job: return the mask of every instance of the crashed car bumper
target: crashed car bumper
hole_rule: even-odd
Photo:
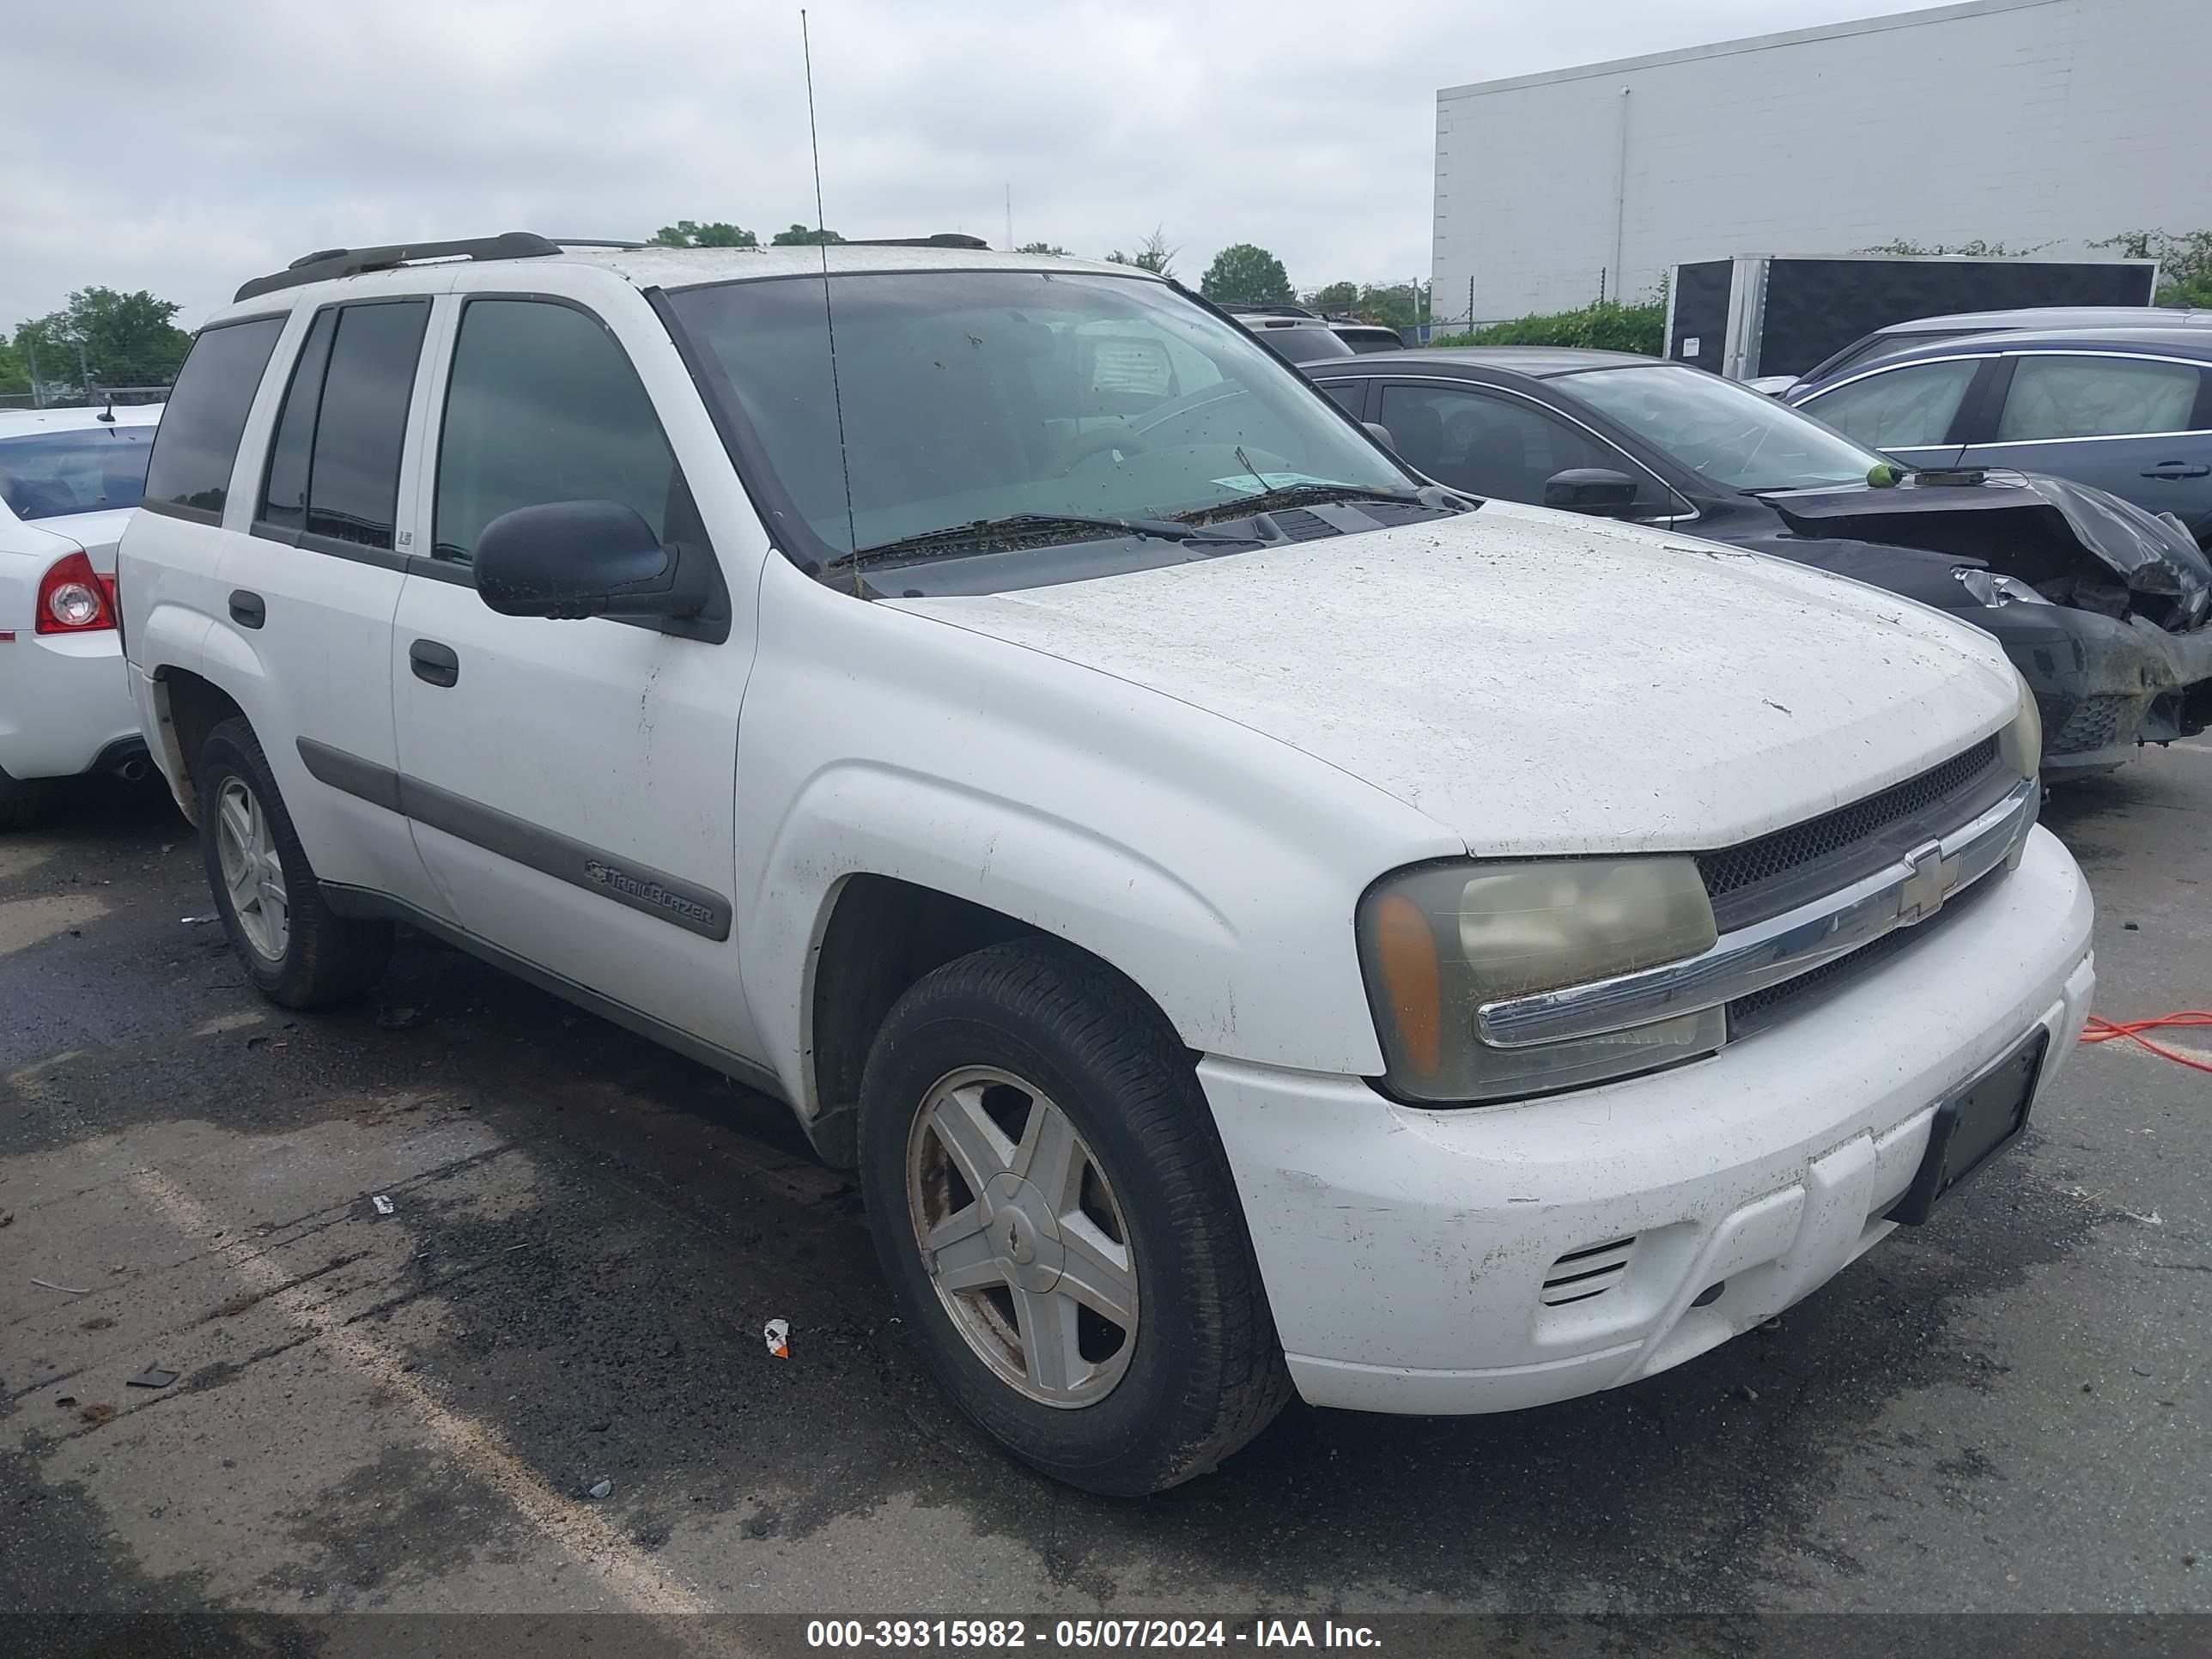
[[[1985,613],[1974,619],[2000,639],[2036,697],[2045,734],[2045,775],[2057,780],[2112,769],[2129,759],[2138,744],[2194,735],[2212,720],[2212,625],[2176,635],[2142,617],[2119,619],[2068,607],[2018,605]]]
[[[1696,1063],[1629,1080],[1515,1104],[1435,1110],[1389,1101],[1363,1082],[1208,1057],[1198,1067],[1239,1192],[1291,1375],[1310,1403],[1382,1412],[1456,1413],[1518,1409],[1607,1389],[1674,1366],[1764,1322],[1814,1291],[1894,1229],[1887,1215],[1914,1181],[1939,1103],[2042,1029],[2049,1041],[2039,1086],[2046,1086],[2077,1041],[2094,989],[2089,892],[2074,860],[2047,831],[2033,832],[2019,866],[1880,967],[1785,1020]],[[2002,1224],[2001,1206],[1978,1220]]]

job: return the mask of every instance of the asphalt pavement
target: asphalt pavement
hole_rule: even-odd
[[[1219,1473],[1145,1502],[1099,1500],[1048,1484],[999,1455],[939,1394],[890,1311],[851,1183],[813,1162],[782,1108],[428,940],[404,939],[380,993],[343,1012],[292,1016],[248,989],[216,922],[192,833],[160,794],[106,786],[78,792],[38,831],[0,842],[0,1612],[441,1612],[999,1615],[1204,1613],[2212,1611],[2212,1079],[2119,1042],[2078,1051],[2021,1142],[1923,1228],[1902,1231],[1772,1326],[1633,1388],[1534,1412],[1459,1419],[1383,1419],[1294,1407]],[[2095,886],[2100,1013],[2120,1019],[2212,1005],[2212,745],[2197,741],[2057,794],[2045,811]],[[789,1322],[789,1358],[766,1351],[769,1319]]]

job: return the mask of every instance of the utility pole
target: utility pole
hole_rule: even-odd
[[[88,403],[91,402],[92,392],[91,380],[83,342],[80,340],[76,343],[80,369],[80,390]]]
[[[40,376],[35,335],[27,333],[23,337],[27,356],[33,408],[43,409],[45,404]]]

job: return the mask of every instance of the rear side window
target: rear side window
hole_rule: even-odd
[[[631,507],[664,538],[672,490],[681,484],[674,459],[644,388],[618,342],[599,319],[570,307],[540,301],[483,299],[467,304],[457,342],[441,434],[434,524],[434,556],[459,563],[471,562],[478,538],[491,520],[520,507],[568,501],[607,501]]]
[[[257,533],[319,544],[392,550],[399,471],[408,410],[429,307],[425,301],[360,304],[329,309],[318,315],[301,349],[277,420],[256,524]]]
[[[210,523],[219,521],[225,502],[240,440],[253,398],[283,327],[283,319],[270,318],[210,327],[200,333],[179,374],[161,422],[145,485],[143,504],[155,511]]]
[[[1869,447],[1883,449],[1942,446],[1979,366],[1979,359],[1955,359],[1878,372],[1811,399],[1804,406],[1808,412]]]
[[[2201,374],[2194,366],[2160,361],[2106,356],[2023,356],[2017,362],[1996,438],[2001,443],[2069,438],[2168,434],[2189,430],[2198,398]]]

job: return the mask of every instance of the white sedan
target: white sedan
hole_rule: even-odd
[[[147,768],[146,752],[122,660],[114,585],[115,545],[140,500],[161,406],[0,411],[0,830],[27,824],[52,780],[108,770],[137,775]]]

